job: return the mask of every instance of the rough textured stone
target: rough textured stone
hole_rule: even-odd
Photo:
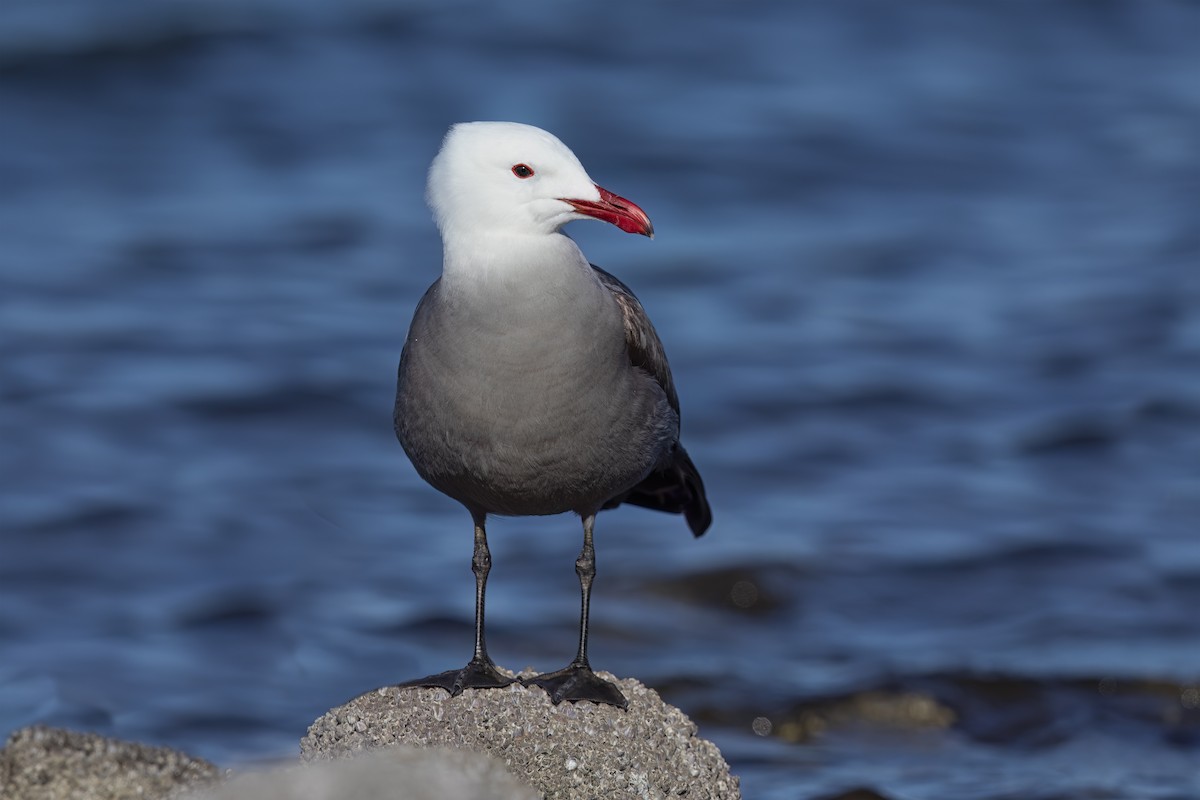
[[[540,800],[540,794],[511,775],[500,762],[478,753],[440,748],[420,749],[400,746],[381,749],[346,760],[294,765],[263,772],[245,773],[220,786],[187,795],[187,800],[383,800]]]
[[[503,689],[467,691],[453,699],[442,689],[386,687],[363,695],[331,711],[313,723],[301,744],[302,757],[309,760],[343,756],[365,749],[398,744],[451,747],[485,752],[505,763],[509,771],[533,784],[549,800],[663,800],[680,797],[690,800],[734,800],[740,797],[738,783],[714,744],[696,736],[696,727],[681,711],[664,703],[656,693],[631,678],[617,682],[629,702],[629,711],[591,703],[553,705],[544,691],[515,684]]]
[[[94,734],[76,732],[34,725],[12,733],[0,754],[0,797],[4,800],[110,800],[167,798],[180,789],[216,780],[220,774],[216,765],[165,747],[154,747],[116,740]]]

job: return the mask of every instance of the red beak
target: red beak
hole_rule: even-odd
[[[563,199],[578,212],[615,225],[625,232],[641,234],[653,238],[653,226],[647,214],[634,203],[601,187],[595,186],[601,196],[599,202],[569,199]]]

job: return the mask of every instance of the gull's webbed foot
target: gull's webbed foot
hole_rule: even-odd
[[[539,686],[548,693],[553,703],[587,701],[612,705],[626,710],[629,702],[614,684],[601,678],[585,663],[574,662],[565,668],[554,672],[521,679],[524,686]]]
[[[419,679],[398,684],[399,687],[416,687],[443,688],[453,696],[459,695],[466,689],[477,689],[500,688],[510,685],[515,680],[500,672],[490,660],[473,659],[465,667],[432,675]]]

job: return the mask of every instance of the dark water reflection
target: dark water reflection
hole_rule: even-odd
[[[649,210],[660,236],[651,244],[597,225],[572,228],[587,253],[637,289],[666,339],[684,404],[685,440],[709,483],[717,518],[711,534],[694,543],[679,520],[622,508],[599,523],[594,658],[600,666],[642,679],[693,715],[731,758],[749,797],[815,797],[863,785],[891,797],[1185,798],[1198,794],[1200,599],[1200,88],[1195,3],[619,3],[573,10],[534,1],[495,11],[452,4],[212,2],[14,2],[0,8],[0,680],[2,728],[44,720],[179,746],[226,763],[291,752],[308,721],[362,690],[462,662],[470,640],[469,519],[414,475],[389,431],[394,367],[413,304],[438,271],[439,245],[421,198],[424,170],[446,125],[460,119],[523,119],[560,133],[598,179]],[[489,640],[502,664],[554,668],[571,655],[576,617],[576,523],[561,519],[496,521]]]

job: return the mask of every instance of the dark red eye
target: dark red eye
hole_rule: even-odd
[[[521,179],[525,179],[534,175],[534,170],[523,162],[512,166],[512,171],[515,176]]]

